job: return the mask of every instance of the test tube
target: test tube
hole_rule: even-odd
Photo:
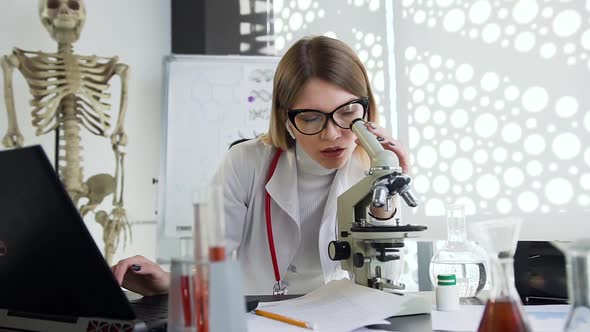
[[[224,200],[222,187],[218,185],[212,185],[209,190],[208,195],[208,216],[209,238],[209,262],[220,262],[225,260],[226,253],[225,252],[225,221],[224,217],[225,213],[224,208]]]
[[[194,241],[194,257],[197,262],[208,260],[208,248],[209,244],[208,237],[208,194],[206,190],[199,190],[194,193],[193,197],[194,219],[193,233]]]
[[[194,291],[193,280],[194,278],[192,264],[189,262],[194,262],[193,249],[193,238],[189,236],[184,236],[179,238],[180,246],[180,257],[182,261],[176,263],[181,265],[180,285],[181,293],[180,292],[182,306],[184,317],[184,323],[185,327],[189,327],[194,326],[194,302],[192,298],[192,295]]]
[[[193,194],[194,221],[194,225],[193,229],[195,242],[194,247],[194,255],[197,263],[194,278],[194,293],[196,316],[197,330],[200,332],[209,332],[209,282],[208,259],[208,212],[208,195],[206,190],[199,190]]]
[[[167,332],[197,332],[197,327],[194,306],[194,302],[191,296],[194,287],[191,276],[194,263],[191,259],[187,259],[179,257],[171,259],[171,282],[168,302],[168,315]]]

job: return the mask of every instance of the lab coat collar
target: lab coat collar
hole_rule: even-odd
[[[277,166],[273,175],[266,185],[265,187],[267,191],[276,204],[289,215],[289,217],[299,225],[300,223],[299,202],[297,186],[297,180],[296,157],[294,149],[290,148],[282,153],[279,159]],[[274,149],[271,159],[276,151]]]
[[[299,201],[297,185],[297,165],[295,149],[291,148],[282,153],[272,178],[268,182],[265,187],[270,196],[299,226],[300,224],[300,216]],[[327,220],[335,219],[337,197],[351,186],[360,180],[364,175],[365,168],[357,155],[353,154],[347,163],[337,171],[335,177],[331,186],[321,223],[322,224]],[[276,151],[274,149],[273,156]]]
[[[352,186],[362,179],[366,170],[358,156],[353,155],[346,164],[337,171],[329,192],[320,227],[319,241],[320,259],[325,282],[347,277],[348,273],[340,269],[340,262],[331,261],[326,253],[329,241],[336,240],[337,216],[337,197]],[[268,182],[265,187],[274,202],[300,227],[299,199],[297,188],[297,169],[295,149],[293,148],[282,153],[272,178]],[[278,250],[279,269],[283,275],[296,250],[297,246],[294,242],[294,246],[286,257]],[[269,160],[275,154],[274,150]]]

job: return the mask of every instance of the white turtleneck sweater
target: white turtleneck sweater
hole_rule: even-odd
[[[301,238],[299,247],[283,279],[284,283],[291,294],[305,294],[324,285],[323,273],[320,261],[319,238],[319,230],[331,186],[336,173],[336,169],[326,169],[310,157],[297,143],[296,146],[297,184],[300,212]]]

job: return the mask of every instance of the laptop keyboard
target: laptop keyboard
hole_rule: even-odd
[[[166,331],[166,323],[168,312],[167,308],[168,304],[168,295],[159,295],[157,296],[144,297],[136,300],[129,301],[137,317],[137,320],[145,322],[150,332],[151,331]],[[251,311],[257,308],[258,302],[254,297],[246,297],[245,300],[246,311]]]
[[[167,319],[168,312],[167,308],[168,302],[168,295],[160,295],[156,296],[145,297],[135,301],[131,301],[131,305],[133,309],[136,314],[138,320],[144,321],[149,327],[153,323],[160,322]]]

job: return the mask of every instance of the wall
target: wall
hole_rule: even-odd
[[[98,1],[86,1],[87,20],[80,39],[74,46],[76,54],[107,56],[120,56],[120,62],[128,64],[131,69],[126,127],[129,139],[125,164],[125,205],[132,228],[133,241],[123,250],[121,243],[114,260],[134,254],[142,254],[154,259],[156,255],[156,218],[155,211],[157,204],[156,186],[152,184],[152,179],[159,176],[160,157],[162,96],[162,58],[170,52],[170,0],[152,0],[102,0]],[[36,51],[54,52],[57,44],[51,39],[38,18],[37,1],[4,0],[0,18],[0,54],[9,54],[13,47]],[[100,173],[114,174],[114,158],[108,139],[83,134],[84,178]],[[31,123],[28,88],[19,72],[14,73],[15,99],[19,123],[27,144],[42,144],[52,160],[54,152],[53,133],[40,137],[35,137]],[[117,77],[111,80],[111,103],[115,119],[119,109],[120,83]],[[102,230],[91,215],[86,221],[91,232],[102,249]],[[0,105],[0,137],[6,132],[6,109],[3,101]],[[0,80],[0,92],[4,83]]]
[[[390,66],[388,54],[388,28],[385,4],[381,1],[373,0],[339,1],[308,1],[273,1],[275,46],[278,55],[282,55],[289,47],[302,37],[312,35],[325,35],[339,39],[346,43],[356,52],[366,68],[373,91],[379,110],[379,123],[388,130],[393,133],[397,132],[395,111],[391,102],[394,86],[389,75]]]
[[[395,47],[398,87],[397,92],[401,137],[409,139],[415,190],[423,204],[413,211],[413,221],[428,224],[434,237],[445,238],[444,214],[446,205],[457,203],[465,205],[469,220],[488,219],[517,216],[524,220],[521,239],[573,239],[587,233],[587,214],[590,210],[590,149],[587,145],[590,129],[590,99],[587,91],[590,81],[590,1],[548,1],[526,0],[502,2],[485,0],[471,1],[438,0],[434,1],[395,1]]]

